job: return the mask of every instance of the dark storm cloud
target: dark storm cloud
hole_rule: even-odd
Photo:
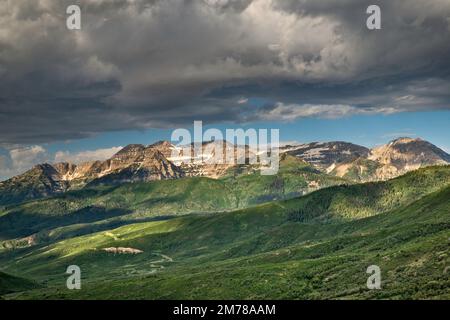
[[[336,117],[351,114],[385,113],[435,109],[449,109],[450,93],[450,2],[446,0],[395,0],[373,1],[349,0],[245,0],[135,0],[58,1],[54,0],[0,0],[0,144],[35,143],[83,137],[105,131],[186,125],[195,120],[210,122],[228,121],[289,120],[297,117],[312,116]],[[66,6],[76,3],[82,7],[82,31],[70,31],[65,28]],[[370,31],[365,28],[368,4],[379,4],[382,9],[382,31]],[[269,102],[261,109],[244,102],[253,97],[265,99]]]

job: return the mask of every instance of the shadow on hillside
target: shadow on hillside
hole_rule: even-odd
[[[0,217],[0,238],[9,239],[24,237],[32,235],[46,229],[62,227],[75,224],[92,223],[110,218],[122,216],[132,213],[132,211],[127,209],[110,209],[100,206],[88,206],[86,207],[63,215],[41,214],[31,214],[22,209],[22,210],[13,211]]]

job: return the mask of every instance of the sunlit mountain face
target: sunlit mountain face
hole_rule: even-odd
[[[85,298],[83,291],[69,291],[57,279],[69,265],[78,266],[92,286],[91,298],[136,298],[299,299],[382,298],[435,299],[448,298],[447,250],[450,172],[450,0],[344,0],[162,0],[0,0],[0,298]],[[368,288],[366,269],[374,265],[382,271],[387,290]],[[231,281],[217,286],[207,271],[213,271]],[[141,292],[141,283],[152,287],[154,291]],[[107,271],[102,275],[93,265]],[[270,275],[268,280],[254,275]],[[205,288],[212,296],[201,294]]]

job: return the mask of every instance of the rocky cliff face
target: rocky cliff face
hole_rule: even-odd
[[[316,142],[294,146],[287,146],[282,150],[288,154],[296,156],[311,164],[317,168],[326,171],[331,171],[334,165],[351,162],[359,158],[366,158],[370,151],[368,148],[350,143],[337,141],[339,142],[330,142],[322,143]]]
[[[69,183],[61,178],[60,173],[51,164],[42,164],[34,167],[30,170],[23,174],[12,178],[6,181],[0,183],[0,203],[14,203],[28,200],[40,197],[50,196],[59,193],[67,191],[69,187]]]
[[[385,145],[372,149],[368,158],[368,159],[376,162],[380,165],[375,174],[378,179],[386,179],[391,178],[421,167],[433,165],[440,165],[450,163],[450,156],[442,150],[430,143],[421,139],[399,138]]]
[[[117,184],[131,182],[144,182],[156,180],[175,179],[183,177],[184,175],[183,171],[166,158],[161,152],[150,147],[138,146],[128,146],[115,155],[110,159],[105,162],[109,165],[106,171],[101,172],[97,178],[90,182],[90,185],[105,184]]]
[[[219,178],[229,173],[231,169],[242,166],[246,166],[250,164],[252,159],[256,161],[257,156],[255,151],[251,150],[248,146],[239,146],[223,140],[205,142],[198,146],[193,144],[178,148],[172,146],[171,150],[174,151],[169,159],[179,166],[187,176],[203,176],[213,178]]]
[[[172,156],[174,151],[175,152],[177,153],[177,148],[171,143],[167,141],[159,141],[149,146],[148,148],[155,150],[158,150],[162,154],[168,159],[170,159]]]

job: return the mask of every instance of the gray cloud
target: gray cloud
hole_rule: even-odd
[[[381,0],[377,1],[339,0],[205,0],[201,1],[155,0],[78,1],[83,11],[81,31],[68,31],[65,26],[65,8],[74,0],[18,0],[14,1],[0,0],[0,144],[40,143],[88,136],[107,131],[184,125],[194,120],[239,122],[273,118],[283,120],[276,112],[290,112],[294,116],[307,114],[312,106],[341,106],[341,111],[325,110],[328,114],[378,112],[385,110],[408,111],[435,109],[449,109],[450,93],[450,2],[446,0]],[[378,3],[382,8],[383,30],[370,32],[365,27],[367,5]],[[252,107],[250,98],[262,98],[272,103],[262,108]],[[280,105],[289,106],[289,111],[279,109]],[[342,112],[342,106],[348,106],[350,111]]]

